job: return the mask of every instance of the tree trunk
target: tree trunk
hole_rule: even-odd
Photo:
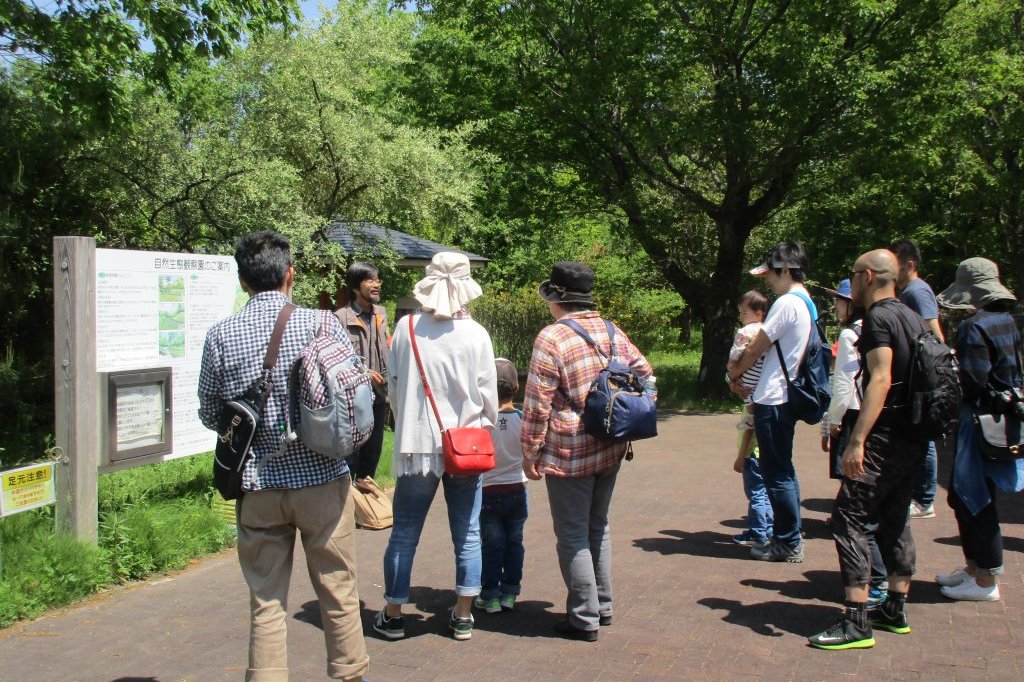
[[[698,378],[698,395],[707,398],[723,398],[730,395],[725,379],[726,364],[735,328],[737,324],[734,303],[737,296],[723,292],[724,296],[718,301],[719,305],[712,305],[701,311],[701,319],[703,323],[702,352],[700,371]]]

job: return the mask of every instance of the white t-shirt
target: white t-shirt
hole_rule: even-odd
[[[527,480],[522,467],[522,448],[520,440],[521,424],[521,416],[518,410],[498,411],[496,424],[492,433],[492,437],[495,447],[495,455],[496,463],[495,468],[483,474],[483,486],[524,482]]]
[[[811,314],[807,304],[803,298],[793,293],[788,293],[781,296],[773,303],[761,329],[771,342],[778,341],[791,379],[795,377],[807,345],[811,330]],[[779,363],[778,353],[773,346],[764,352],[764,363],[760,379],[752,395],[752,402],[764,405],[780,405],[788,401],[788,390],[785,377]],[[793,289],[807,295],[801,285]]]

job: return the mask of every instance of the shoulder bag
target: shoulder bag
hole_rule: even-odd
[[[221,414],[213,468],[213,477],[216,488],[226,501],[241,498],[244,492],[242,488],[243,473],[247,464],[253,457],[252,444],[273,388],[271,373],[276,364],[283,335],[288,321],[296,306],[288,302],[282,308],[277,317],[264,359],[261,373],[246,390],[243,394],[226,402]]]
[[[1021,417],[1012,410],[1020,405],[1011,403],[1005,405],[1007,413],[983,414],[972,409],[972,417],[975,427],[975,440],[981,454],[991,460],[999,461],[1012,460],[1024,457],[1024,433]],[[1016,355],[1018,375],[1021,371],[1021,360],[1019,350]],[[989,383],[988,389],[990,393],[997,394],[1001,393]]]
[[[353,497],[355,518],[356,524],[363,529],[374,530],[381,530],[393,526],[393,515],[392,502],[385,491],[370,477],[361,478],[358,486],[353,482],[351,493]]]
[[[410,341],[425,394],[431,406],[442,436],[442,451],[446,473],[455,476],[468,476],[481,474],[494,468],[495,464],[495,451],[490,431],[480,427],[455,427],[446,429],[443,424],[425,373],[419,352],[413,325],[413,315],[409,314],[408,321]]]

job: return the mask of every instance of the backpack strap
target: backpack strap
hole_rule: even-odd
[[[807,355],[811,345],[814,341],[814,337],[817,330],[817,322],[815,314],[817,312],[816,307],[811,299],[806,295],[801,292],[791,291],[789,293],[802,299],[807,306],[810,319],[810,331],[807,345],[798,365],[802,364]],[[792,386],[791,381],[783,355],[781,351],[781,347],[778,340],[772,343],[775,346],[788,389]]]
[[[609,337],[609,353],[605,354],[591,336],[575,320],[562,318],[558,323],[567,326],[583,339],[603,358],[609,362],[614,356],[614,341],[615,335],[614,326],[609,320],[603,320]]]
[[[297,306],[290,302],[285,304],[279,312],[273,329],[264,359],[262,367],[265,372],[270,372],[276,365],[284,332],[290,317]]]
[[[609,354],[605,354],[594,340],[575,320],[562,318],[558,323],[567,326],[588,343],[598,354],[602,358],[606,361],[606,367],[614,356],[614,347],[615,327],[610,321],[602,319],[606,327],[609,337]],[[572,410],[581,415],[584,410],[576,404],[565,390],[560,387],[559,389]]]

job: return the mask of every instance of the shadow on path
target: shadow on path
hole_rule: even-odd
[[[795,605],[789,602],[771,601],[747,605],[735,600],[712,597],[698,599],[697,603],[710,609],[725,611],[722,620],[727,623],[744,627],[759,635],[770,637],[781,637],[785,631],[804,637],[812,635],[830,624],[839,613],[835,606],[815,605]]]
[[[676,555],[680,554],[727,559],[750,560],[750,548],[734,543],[730,534],[711,531],[702,531],[692,532],[670,529],[658,531],[664,537],[643,538],[633,539],[633,545],[645,551],[659,553],[663,555]]]
[[[801,506],[805,509],[809,511],[830,514],[832,513],[834,502],[834,498],[806,498],[801,500]]]

